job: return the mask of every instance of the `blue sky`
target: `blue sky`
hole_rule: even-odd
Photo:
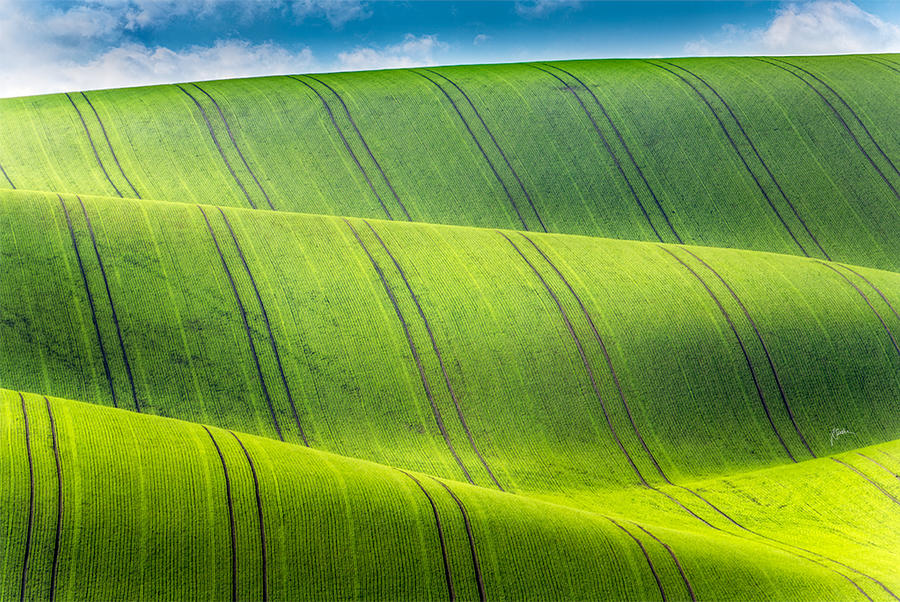
[[[708,55],[900,52],[900,2],[869,0],[809,0],[797,2],[729,2],[533,0],[483,2],[327,0],[0,0],[0,96],[266,74],[382,68],[422,65],[518,61],[542,59]]]

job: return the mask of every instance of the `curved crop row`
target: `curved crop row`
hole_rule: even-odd
[[[0,595],[12,599],[339,599],[518,599],[717,600],[826,598],[888,600],[897,584],[891,569],[896,562],[896,534],[869,541],[865,563],[843,564],[814,552],[707,529],[676,529],[662,526],[668,519],[666,511],[642,508],[638,517],[613,499],[589,512],[465,485],[266,439],[178,421],[60,399],[0,389],[0,474],[4,482],[0,519],[6,527],[0,555]],[[843,519],[825,538],[853,537],[862,522],[886,516],[890,509],[854,481],[856,474],[834,462],[822,460],[703,484],[715,495],[739,506],[744,496],[759,495],[781,481],[805,481],[812,511]],[[864,454],[842,454],[840,461],[883,483],[896,464],[897,442],[866,449]],[[870,506],[873,515],[863,520],[837,489],[854,489]],[[823,537],[823,529],[804,524],[807,534]]]
[[[900,188],[900,142],[895,135],[900,74],[893,57],[819,57],[589,61],[457,67],[247,79],[0,100],[0,163],[6,188],[120,196],[332,215],[518,229],[761,250],[818,257],[891,270],[899,270]]]
[[[123,407],[142,411],[225,427],[508,491],[557,491],[601,484],[613,487],[654,486],[819,457],[832,451],[831,430],[840,426],[855,433],[838,444],[844,449],[896,439],[899,427],[894,405],[900,396],[900,275],[789,256],[566,236],[404,224],[137,201],[113,201],[8,193],[0,206],[4,268],[0,278],[0,376],[7,386]],[[84,212],[63,211],[80,200]]]

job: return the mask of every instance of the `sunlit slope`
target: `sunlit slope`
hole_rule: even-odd
[[[661,485],[797,461],[898,438],[900,386],[900,275],[788,256],[565,236],[360,220],[161,203],[8,193],[0,204],[3,270],[0,275],[0,380],[3,386],[216,425],[506,491],[557,494],[588,488]],[[854,432],[832,444],[835,427]]]
[[[0,100],[0,187],[131,197],[311,213],[554,232],[760,250],[817,257],[892,270],[900,270],[900,129],[900,58],[895,55],[873,56],[614,60],[457,67],[231,80]]]
[[[0,473],[3,479],[0,591],[3,598],[110,599],[448,599],[596,599],[639,600],[856,599],[887,600],[896,586],[889,549],[896,548],[896,530],[881,529],[882,538],[865,542],[866,553],[850,558],[826,557],[815,550],[824,534],[822,521],[807,531],[804,551],[749,536],[728,534],[699,525],[689,530],[667,528],[665,513],[631,516],[617,508],[585,512],[329,454],[250,435],[87,404],[4,390],[0,394]],[[871,504],[870,512],[832,523],[832,538],[854,534],[855,522],[897,519],[889,510],[890,501],[869,484],[831,460],[820,460],[744,476],[739,486],[781,478],[804,487],[804,499],[838,517],[849,517],[848,500],[834,497],[835,488],[857,492]],[[841,460],[855,465],[890,490],[890,470],[898,470],[896,442],[865,450],[882,468],[842,455]],[[772,523],[790,528],[788,517],[771,514]]]

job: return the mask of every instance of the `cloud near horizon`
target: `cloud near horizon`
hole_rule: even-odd
[[[174,20],[213,18],[226,8],[237,22],[248,22],[266,12],[300,22],[311,19],[326,22],[336,29],[350,21],[369,18],[367,4],[360,0],[256,0],[251,3],[228,0],[87,0],[61,8],[53,3],[32,2],[28,0],[0,0],[0,53],[7,58],[0,68],[0,96],[7,97],[75,90],[144,85],[182,81],[293,73],[315,70],[322,67],[308,46],[289,48],[273,42],[253,42],[241,39],[220,39],[206,45],[195,45],[174,49],[164,45],[149,45],[136,40],[132,34],[137,31],[164,28]]]
[[[716,35],[688,42],[684,47],[686,53],[692,55],[762,55],[832,54],[900,52],[900,25],[886,21],[875,15],[867,12],[848,0],[814,0],[808,2],[787,4],[777,9],[773,18],[765,28],[747,29],[731,24],[724,25]]]
[[[365,27],[384,5],[371,0],[68,0],[0,0],[0,97],[197,80],[322,71],[398,68],[464,62],[490,62],[544,58],[587,58],[587,53],[612,57],[608,48],[595,50],[559,28],[576,11],[587,19],[597,5],[579,0],[508,0],[508,7],[495,13],[494,21],[464,27],[443,23],[441,14],[381,36],[377,26]],[[862,9],[849,0],[813,0],[760,9],[770,20],[764,28],[752,29],[728,23],[707,34],[701,28],[690,34],[680,31],[662,46],[644,45],[646,55],[670,56],[683,52],[696,55],[900,52],[900,26]],[[527,24],[525,37],[510,41],[502,33],[516,22]],[[563,31],[561,41],[550,35],[554,31]]]
[[[417,36],[408,32],[400,43],[386,46],[382,48],[363,47],[338,54],[339,63],[336,67],[340,70],[353,70],[403,68],[435,65],[435,53],[447,50],[450,46],[442,42],[434,35],[425,35]]]

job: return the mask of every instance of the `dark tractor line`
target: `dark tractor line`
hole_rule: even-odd
[[[680,575],[692,602],[696,602],[696,598],[692,586],[687,578],[682,566],[674,552],[669,545],[665,543],[643,526],[637,523],[630,521],[635,526],[646,534],[662,546],[666,550],[673,561]]]
[[[13,190],[17,189],[16,188],[16,187],[10,178],[4,167],[0,163],[0,173],[2,173],[7,182],[8,182]]]
[[[263,510],[257,473],[254,463],[248,451],[238,436],[233,431],[228,432],[233,436],[240,446],[250,467],[254,485],[255,494],[260,533],[261,555],[262,601],[267,602],[268,598],[267,569],[267,552]]]
[[[232,596],[231,595],[232,602],[237,602],[237,553],[236,534],[231,485],[228,469],[224,456],[218,444],[210,430],[205,425],[201,425],[203,429],[207,432],[217,452],[223,471],[225,483],[225,489],[229,518],[231,550],[232,584],[231,588]]]
[[[658,574],[643,543],[634,535],[619,523],[610,517],[606,516],[606,518],[627,535],[638,545],[656,582],[660,594],[663,602],[667,602],[668,599]]]
[[[34,499],[35,491],[33,459],[32,455],[30,425],[25,401],[22,393],[19,393],[24,420],[26,449],[28,462],[30,487],[29,496],[29,506],[24,554],[24,558],[21,577],[20,598],[21,602],[25,602],[25,590],[31,552],[31,547],[33,532],[34,510],[35,503]]]
[[[556,295],[533,265],[513,242],[503,232],[497,231],[509,243],[535,274],[553,300],[559,310],[569,332],[575,343],[592,385],[595,395],[598,399],[609,429],[620,449],[637,476],[639,486],[645,487],[662,495],[671,501],[691,516],[714,529],[719,529],[688,508],[677,499],[666,492],[651,485],[643,476],[619,438],[613,426],[597,384],[580,340],[575,332],[570,320],[561,303]],[[711,506],[713,505],[691,489],[672,483],[663,473],[663,478],[670,484],[690,492]]]
[[[575,89],[553,72],[536,65],[528,63],[528,66],[548,74],[562,84],[565,90],[571,92],[576,99],[589,120],[609,155],[613,160],[619,172],[626,184],[632,196],[638,205],[648,224],[659,242],[664,242],[661,236],[652,221],[631,182],[621,165],[620,161],[613,151],[609,143],[604,135],[582,99]]]
[[[320,100],[346,149],[360,171],[373,194],[376,198],[389,220],[393,220],[392,216],[368,175],[365,169],[352,149],[336,119],[328,103],[318,90],[305,81],[295,76],[289,75],[287,77],[296,81],[310,89]]]
[[[124,197],[120,191],[112,181],[100,157],[82,114],[69,93],[65,93],[65,95],[75,110],[86,134],[96,160],[106,178],[119,197]]]
[[[284,442],[284,440],[281,430],[264,377],[259,359],[257,353],[245,308],[238,293],[233,276],[227,264],[214,231],[208,218],[201,205],[197,205],[205,221],[221,261],[224,270],[227,276],[241,315],[243,324],[249,343],[251,353],[253,357],[259,380],[275,428],[279,439]]]
[[[715,275],[718,280],[724,285],[732,297],[738,304],[747,320],[751,325],[763,350],[779,391],[784,407],[799,438],[810,454],[813,458],[817,457],[800,430],[789,404],[781,381],[767,346],[756,323],[751,316],[745,305],[722,275],[696,254],[686,248],[682,247],[681,249],[693,257]]]
[[[437,508],[432,497],[417,478],[402,469],[397,468],[397,470],[411,479],[418,487],[426,497],[432,510],[437,531],[442,558],[445,579],[448,591],[449,600],[452,602],[456,599],[448,557],[443,530]]]
[[[446,370],[442,355],[437,344],[429,322],[416,295],[413,291],[404,271],[378,233],[367,220],[363,220],[391,260],[398,271],[416,307],[428,334],[432,347],[439,362],[444,380],[453,402],[460,422],[467,436],[471,447],[499,491],[504,491],[475,443],[472,435]]]
[[[529,229],[506,184],[501,177],[468,122],[462,114],[458,106],[446,90],[437,82],[419,71],[411,70],[410,72],[415,74],[430,82],[445,96],[452,106],[487,163],[499,184],[500,184],[520,222],[525,230]]]
[[[396,201],[406,217],[408,221],[412,221],[409,213],[391,183],[384,170],[374,155],[358,127],[341,95],[333,88],[328,84],[320,79],[307,74],[306,77],[317,82],[329,90],[339,101],[350,123],[366,151],[380,173]]]
[[[527,236],[521,233],[519,234],[529,241],[559,276],[579,304],[592,329],[594,335],[602,349],[621,400],[625,408],[634,431],[642,446],[654,465],[659,475],[667,484],[684,490],[696,497],[733,523],[740,527],[740,525],[695,491],[685,486],[672,482],[664,472],[640,433],[632,414],[605,345],[597,330],[592,318],[568,281],[560,271],[539,247]],[[664,491],[649,484],[638,472],[642,485],[664,496],[694,518],[715,529],[717,528],[685,506],[677,499]]]
[[[419,373],[421,381],[438,427],[449,450],[459,466],[468,482],[474,484],[473,480],[454,447],[451,441],[439,409],[434,399],[433,394],[418,351],[407,323],[400,309],[394,293],[385,276],[380,266],[371,254],[356,230],[347,218],[342,218],[365,253],[376,272],[391,302],[402,327]]]
[[[862,290],[858,287],[842,273],[831,265],[823,262],[817,262],[830,269],[837,274],[858,293],[878,319],[892,343],[899,356],[900,356],[900,348],[897,341],[881,315],[879,313],[874,307],[869,299]]]
[[[125,347],[117,314],[109,286],[104,264],[100,255],[95,236],[89,216],[83,203],[79,196],[76,196],[83,212],[100,270],[111,311],[124,364],[132,392],[136,412],[141,412],[140,404],[137,396],[131,367]]]
[[[430,477],[448,492],[456,504],[463,518],[465,528],[471,553],[472,560],[478,589],[480,602],[484,602],[486,598],[482,574],[478,558],[472,529],[468,513],[463,503],[446,483],[434,477]]]
[[[76,257],[89,304],[91,316],[98,342],[105,374],[110,390],[114,407],[118,407],[116,392],[111,373],[97,318],[95,305],[78,245],[76,236],[69,212],[62,196],[58,194],[58,198],[63,209],[70,234]]]
[[[58,572],[59,553],[61,536],[62,522],[64,510],[63,482],[59,448],[58,436],[54,417],[49,399],[45,396],[44,398],[49,418],[57,481],[57,515],[50,580],[50,587],[48,597],[51,602],[55,599],[56,583]]]
[[[545,290],[549,294],[560,313],[568,331],[574,342],[580,358],[589,378],[593,392],[601,407],[608,428],[618,447],[634,471],[639,480],[640,485],[650,487],[621,441],[612,423],[604,401],[600,392],[592,369],[586,355],[581,341],[574,329],[569,317],[556,294],[536,268],[508,236],[501,231],[497,231],[513,248],[538,279]]]
[[[228,170],[239,187],[253,210],[257,208],[242,182],[241,182],[227,158],[221,145],[214,131],[211,123],[205,111],[199,101],[182,86],[179,83],[175,86],[191,99],[196,106],[204,120],[213,141],[220,155]]]
[[[768,536],[746,527],[739,523],[732,517],[697,492],[685,486],[677,484],[673,485],[689,492],[703,502],[713,510],[739,529],[772,543],[793,549],[776,548],[798,558],[811,562],[832,572],[849,582],[868,600],[872,601],[871,597],[852,579],[830,566],[818,560],[804,556],[791,550],[798,550],[820,559],[836,564],[850,571],[868,579],[882,588],[892,597],[900,602],[899,598],[879,580],[871,576],[830,557],[812,551]],[[660,490],[656,490],[670,499],[687,511],[690,515],[699,520],[712,529],[721,533],[746,538],[711,524],[685,507],[673,497]]]
[[[699,274],[680,258],[668,249],[661,246],[659,248],[671,256],[693,276],[699,281],[708,294],[713,300],[728,324],[738,343],[753,380],[758,397],[773,432],[788,456],[793,462],[797,462],[784,441],[774,422],[767,404],[747,349],[730,316],[718,298]]]
[[[833,264],[854,274],[871,287],[881,298],[891,311],[898,321],[900,321],[900,315],[881,290],[861,274],[849,266],[842,264]]]
[[[277,344],[274,337],[267,312],[254,278],[232,227],[229,221],[221,207],[217,207],[225,223],[230,234],[243,266],[248,276],[261,310],[262,317],[265,323],[269,339],[278,367],[281,379],[287,395],[294,419],[299,431],[302,441],[309,448],[309,444],[297,412],[292,394],[286,378]]]
[[[104,124],[97,111],[85,92],[81,92],[81,95],[90,107],[95,116],[100,127],[110,152],[118,169],[123,177],[138,199],[142,198],[131,181],[125,173],[119,161],[107,134]]]
[[[865,157],[893,193],[896,198],[900,200],[900,193],[891,182],[869,154],[864,148],[857,137],[850,128],[846,121],[837,109],[824,95],[824,94],[804,78],[793,71],[779,64],[757,57],[752,57],[757,60],[782,70],[794,76],[816,93],[826,105],[830,108],[832,112],[852,139],[858,149]]]
[[[894,596],[882,583],[869,576],[839,562],[807,550],[769,537],[747,528],[742,525],[699,493],[686,486],[672,482],[665,474],[659,466],[654,457],[646,446],[645,450],[653,461],[661,477],[670,485],[686,491],[704,503],[735,526],[742,530],[762,538],[778,544],[788,546],[823,558],[841,565],[850,570],[872,580]],[[727,532],[709,522],[688,508],[677,499],[666,492],[653,486],[646,482],[638,471],[642,485],[664,496],[678,506],[688,514],[712,529],[725,533]],[[562,280],[568,284],[565,278],[558,271],[552,263],[548,260],[560,276]],[[632,426],[635,428],[639,438],[643,442],[642,438],[637,430],[636,424],[632,421]],[[853,581],[840,573],[838,574],[847,579],[862,591]],[[787,552],[802,558],[806,558],[793,552]],[[807,560],[821,564],[816,561],[807,558]],[[573,291],[573,295],[580,301]],[[823,564],[832,571],[837,572]],[[587,319],[591,322],[590,315]]]
[[[542,63],[546,66],[557,70],[567,75],[573,79],[589,93],[611,127],[633,166],[637,172],[651,196],[655,204],[666,222],[668,227],[678,243],[683,243],[683,241],[675,229],[662,205],[642,170],[635,159],[629,147],[614,122],[609,115],[605,107],[590,87],[583,81],[572,73],[554,64]]]
[[[888,60],[881,57],[860,56],[856,58],[864,59],[896,72],[900,74],[900,69],[894,66],[900,66],[898,64]]]
[[[697,95],[704,103],[715,118],[730,144],[766,201],[794,242],[804,255],[809,257],[809,254],[793,232],[776,207],[757,176],[753,171],[737,144],[727,129],[722,119],[707,98],[701,93],[699,89],[688,80],[680,74],[663,65],[645,60],[647,64],[654,66],[665,71],[678,78],[694,91]]]
[[[238,154],[242,162],[254,181],[256,185],[266,200],[271,209],[275,210],[270,198],[250,166],[249,165],[234,137],[228,122],[219,104],[206,90],[202,88],[196,83],[192,83],[192,85],[205,95],[213,104],[219,114],[234,148]]]
[[[858,469],[857,468],[838,459],[833,457],[830,457],[833,461],[845,467],[864,479],[880,492],[891,500],[895,504],[900,505],[900,500]]]
[[[524,234],[520,233],[535,249],[560,278],[577,302],[583,314],[590,326],[595,339],[600,346],[623,406],[635,433],[642,447],[651,460],[658,473],[666,483],[673,485],[664,472],[643,438],[634,419],[629,405],[605,344],[591,316],[580,298],[564,275],[537,244],[529,237]]]
[[[881,155],[887,162],[895,173],[900,177],[900,171],[878,143],[867,127],[856,112],[837,91],[832,88],[826,81],[804,68],[800,66],[780,58],[773,58],[773,60],[786,64],[806,74],[821,84],[836,97],[838,101],[845,107],[860,126]]]
[[[859,452],[853,452],[866,459],[880,467],[887,472],[900,481],[900,476],[887,467],[870,457],[866,455]]]
[[[456,88],[465,99],[473,111],[488,134],[492,142],[516,180],[520,189],[526,198],[535,216],[544,232],[548,231],[530,195],[524,185],[518,173],[514,168],[480,113],[468,95],[457,83],[438,71],[428,68],[422,69],[442,78]]]
[[[739,119],[728,103],[711,84],[695,73],[680,65],[667,61],[660,61],[685,72],[692,76],[708,88],[721,102],[737,125],[741,133],[751,148],[754,154],[771,180],[775,185],[780,195],[789,207],[794,215],[801,224],[810,238],[826,259],[831,260],[828,254],[811,231],[805,221],[789,198],[763,158]]]

